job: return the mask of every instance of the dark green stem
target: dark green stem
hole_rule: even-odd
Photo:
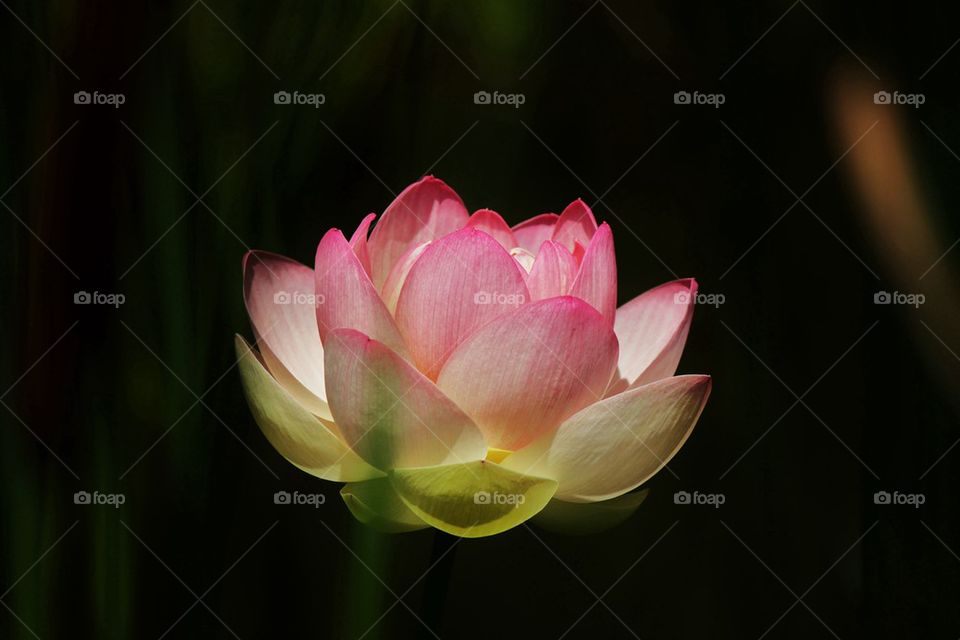
[[[441,631],[446,600],[449,589],[456,551],[454,547],[460,540],[440,531],[434,533],[429,572],[425,579],[422,612],[422,619],[436,635],[443,637]],[[427,629],[423,629],[423,638],[435,638]]]

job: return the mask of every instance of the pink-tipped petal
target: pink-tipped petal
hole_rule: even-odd
[[[368,234],[369,228],[376,217],[376,214],[370,212],[362,221],[351,237],[349,241],[350,246],[352,247],[365,271],[370,275],[371,271],[371,263],[368,245]]]
[[[506,458],[501,465],[514,471],[558,480],[557,498],[574,502],[591,502],[612,499],[637,487],[651,477],[671,459],[690,435],[708,398],[712,384],[709,376],[692,375],[668,378],[636,388],[589,406],[567,420],[554,432]]]
[[[396,319],[414,362],[428,377],[434,380],[443,364],[455,348],[474,330],[501,314],[525,303],[530,298],[520,269],[512,257],[490,236],[478,230],[466,228],[431,243],[411,268],[397,302]]]
[[[509,251],[518,245],[509,226],[498,213],[489,209],[479,209],[470,218],[467,225],[469,227],[475,228],[490,235],[508,251]]]
[[[591,239],[598,228],[595,218],[591,210],[581,199],[577,199],[565,208],[556,223],[553,234],[552,239],[563,245],[573,253],[576,241],[585,247],[589,245]]]
[[[438,178],[427,176],[404,190],[387,208],[372,233],[369,240],[373,281],[377,289],[381,288],[395,263],[410,247],[436,239],[463,227],[469,219],[469,214],[457,193]]]
[[[330,333],[326,347],[327,391],[332,412],[338,427],[348,445],[374,467],[385,470],[459,463],[483,459],[486,449],[482,435],[470,418],[440,391],[434,384],[388,347],[357,331],[339,328]]]
[[[544,213],[524,221],[516,225],[512,229],[515,239],[519,246],[536,256],[542,243],[552,237],[556,222],[560,216],[554,213]]]
[[[316,322],[314,300],[314,277],[313,270],[289,258],[263,251],[250,251],[243,258],[244,301],[262,354],[271,373],[290,394],[313,413],[328,418],[329,414],[325,401],[323,350]]]
[[[564,295],[568,293],[576,277],[578,268],[577,262],[569,251],[557,242],[547,241],[542,244],[527,278],[526,282],[533,301]]]
[[[474,333],[456,349],[440,372],[437,385],[472,418],[483,432],[490,447],[515,450],[557,427],[563,420],[584,407],[601,399],[616,365],[617,341],[610,325],[597,311],[581,300],[566,296],[535,302],[492,320]]]
[[[400,293],[408,275],[410,270],[430,243],[426,242],[412,247],[397,261],[383,285],[381,297],[392,315],[395,312]]]
[[[580,298],[591,304],[612,324],[616,313],[617,281],[616,264],[613,237],[609,226],[604,222],[593,236],[584,254],[579,271],[570,289],[570,294]]]
[[[356,255],[339,230],[333,228],[324,235],[317,249],[315,266],[316,308],[316,322],[321,339],[326,343],[328,332],[338,328],[349,328],[358,330],[400,352],[405,352],[405,346],[393,319],[374,287]]]
[[[617,309],[614,326],[620,345],[619,377],[632,387],[638,386],[671,376],[675,373],[686,341],[692,319],[697,291],[697,282],[691,278],[669,282],[649,290]]]

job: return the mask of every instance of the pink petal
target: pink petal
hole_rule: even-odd
[[[568,250],[573,251],[575,242],[579,242],[585,247],[589,245],[590,241],[598,227],[595,219],[591,210],[581,199],[578,199],[565,208],[556,223],[552,239],[565,246]]]
[[[581,262],[579,271],[569,293],[589,303],[595,308],[612,324],[616,313],[617,291],[617,277],[614,244],[610,228],[605,222],[599,228],[588,245]]]
[[[478,230],[466,228],[431,243],[411,268],[397,303],[396,320],[407,343],[414,363],[431,379],[435,379],[441,367],[455,347],[475,329],[499,315],[524,303],[530,299],[520,269],[513,259],[492,237]]]
[[[675,373],[686,341],[692,319],[697,289],[697,281],[691,278],[669,282],[654,288],[635,298],[618,309],[614,326],[620,345],[619,374],[632,388],[671,376]]]
[[[574,247],[572,253],[578,266],[582,263],[586,250],[583,244],[579,241],[574,241]]]
[[[440,391],[434,384],[388,347],[355,330],[339,329],[329,333],[326,351],[327,391],[335,421],[348,445],[376,468],[386,470],[394,468],[431,466],[481,460],[487,451],[482,435],[470,418]]]
[[[325,402],[323,351],[317,327],[314,306],[314,275],[311,269],[286,257],[263,251],[250,251],[243,258],[244,301],[262,354],[271,373],[285,389],[312,412],[329,417]]]
[[[402,289],[410,270],[430,243],[426,242],[412,247],[397,261],[384,284],[381,293],[381,297],[391,313],[395,312],[397,303]]]
[[[316,321],[321,339],[326,343],[328,333],[337,328],[350,328],[359,330],[401,352],[405,352],[405,346],[394,321],[363,268],[358,258],[339,230],[332,229],[324,235],[317,249],[315,268],[315,284],[317,297]]]
[[[367,239],[369,228],[376,216],[374,213],[369,213],[361,222],[349,241],[350,244],[368,275],[371,273],[371,264]]]
[[[568,250],[560,244],[553,241],[546,241],[541,245],[540,250],[526,279],[526,283],[533,301],[567,294],[577,274],[578,268],[577,262]]]
[[[563,420],[584,407],[601,399],[616,365],[618,348],[616,338],[608,322],[588,304],[576,298],[564,296],[531,303],[491,321],[466,339],[452,354],[440,373],[437,385],[475,421],[486,437],[488,446],[508,450],[515,450],[557,427]]]
[[[479,209],[469,219],[467,226],[485,232],[496,240],[508,251],[518,246],[513,233],[510,228],[501,216],[497,213],[489,209]]]
[[[373,281],[377,288],[381,288],[394,264],[412,246],[436,239],[463,227],[469,219],[469,215],[460,197],[442,181],[431,176],[427,176],[404,190],[387,208],[372,233],[369,240]]]
[[[558,429],[505,459],[502,465],[513,471],[558,480],[557,498],[572,502],[589,502],[609,500],[638,487],[669,462],[690,435],[708,399],[712,386],[710,376],[692,375],[672,377],[639,387],[589,406],[564,422]]]
[[[542,243],[551,238],[558,215],[554,213],[543,213],[518,224],[511,229],[519,246],[536,255]]]

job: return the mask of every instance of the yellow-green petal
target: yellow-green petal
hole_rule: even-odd
[[[384,473],[371,466],[348,448],[344,442],[320,420],[301,405],[271,376],[249,345],[241,336],[236,335],[235,342],[239,370],[248,403],[255,420],[270,443],[284,458],[305,472],[327,480],[347,482],[358,481],[384,476]]]
[[[555,492],[557,481],[522,474],[502,467],[489,461],[474,461],[460,464],[416,468],[396,469],[390,472],[389,478],[397,493],[412,512],[431,526],[453,535],[471,538],[493,535],[517,526],[543,509]]]
[[[610,500],[590,503],[575,503],[555,499],[550,501],[546,507],[533,518],[532,522],[546,530],[571,535],[583,535],[596,533],[606,530],[622,523],[637,510],[648,494],[648,489],[637,492],[629,493]]]
[[[342,488],[340,493],[348,508],[357,520],[379,531],[387,533],[402,533],[427,528],[427,524],[413,513],[401,499],[385,477],[366,481],[347,484]]]

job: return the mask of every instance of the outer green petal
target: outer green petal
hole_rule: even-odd
[[[521,474],[488,461],[475,461],[460,464],[415,468],[397,469],[390,472],[389,478],[398,495],[414,513],[431,526],[453,535],[471,538],[493,535],[509,529],[525,521],[543,509],[556,490],[557,481]]]
[[[380,478],[362,482],[346,484],[341,490],[340,494],[352,514],[360,521],[374,529],[388,533],[402,533],[427,528],[427,524],[413,513],[400,498],[386,478]]]
[[[581,535],[597,533],[613,527],[623,522],[635,512],[648,495],[649,489],[637,492],[629,493],[607,501],[588,503],[574,503],[555,499],[550,501],[546,507],[530,521],[547,530],[559,533],[574,535]]]
[[[371,466],[350,450],[344,442],[321,421],[297,402],[269,373],[244,339],[237,334],[235,343],[241,377],[250,409],[257,423],[268,440],[280,454],[300,469],[323,479],[344,482],[358,481],[384,476],[382,472]]]

